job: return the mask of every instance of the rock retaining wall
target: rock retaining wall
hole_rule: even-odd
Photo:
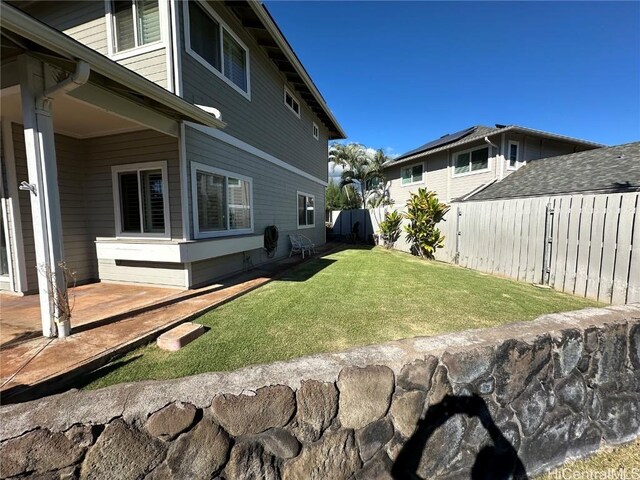
[[[109,479],[209,479],[326,479],[427,478],[466,478],[479,471],[508,472],[524,477],[597,449],[603,443],[621,443],[637,437],[640,431],[640,305],[629,305],[543,316],[535,321],[429,338],[417,338],[224,373],[213,373],[169,381],[128,384],[90,392],[71,392],[31,402],[0,408],[0,471],[2,477]]]

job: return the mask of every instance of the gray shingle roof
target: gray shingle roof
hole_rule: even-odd
[[[402,155],[394,160],[384,165],[385,168],[394,166],[408,162],[420,157],[428,155],[444,150],[456,147],[479,140],[485,137],[503,133],[510,131],[548,138],[571,143],[583,145],[587,147],[594,148],[603,147],[604,145],[599,143],[583,140],[543,131],[515,125],[496,125],[496,127],[477,126],[466,129],[456,133],[447,135],[423,145]]]
[[[640,191],[640,141],[617,146],[601,148],[565,155],[529,161],[526,165],[499,182],[494,183],[466,200],[473,201],[509,198],[580,193]]]

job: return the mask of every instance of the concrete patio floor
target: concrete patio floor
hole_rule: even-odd
[[[155,300],[141,293],[146,287],[102,284],[93,285],[95,295],[88,293],[82,297],[78,294],[76,301],[79,309],[74,311],[74,317],[81,311],[86,311],[85,319],[94,318],[93,322],[72,319],[72,335],[66,339],[40,337],[6,344],[0,347],[0,403],[5,404],[29,400],[62,391],[70,387],[79,377],[105,365],[114,359],[135,348],[151,341],[162,333],[179,324],[193,319],[212,309],[277,278],[290,268],[302,262],[298,256],[268,264],[228,279],[220,283],[196,290],[178,291],[148,287]],[[99,294],[102,286],[106,295],[115,294],[118,290],[126,295],[131,287],[130,300],[113,299],[113,305]],[[334,244],[321,249],[325,252],[336,248]],[[6,297],[2,296],[2,309],[4,314]],[[105,317],[107,310],[116,313],[111,317]],[[30,328],[28,322],[24,322],[24,332]],[[11,307],[6,312],[15,312],[17,308]],[[125,308],[130,308],[129,313],[123,312]]]
[[[73,311],[72,328],[76,329],[80,326],[85,326],[102,321],[111,317],[124,314],[156,303],[180,295],[184,290],[133,285],[127,285],[107,283],[93,283],[69,289],[69,296]],[[0,348],[19,342],[25,339],[41,336],[41,327],[39,301],[38,295],[21,296],[9,294],[0,294]]]

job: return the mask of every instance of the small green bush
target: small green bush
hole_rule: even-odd
[[[405,216],[409,221],[409,225],[404,226],[408,239],[412,244],[412,252],[424,258],[433,259],[437,248],[443,248],[445,236],[435,227],[443,218],[450,208],[450,206],[440,202],[434,192],[428,191],[424,188],[420,188],[417,193],[411,193],[410,198],[407,202],[407,212]]]
[[[404,216],[398,211],[393,211],[389,212],[386,212],[384,220],[379,225],[381,237],[386,248],[392,248],[399,237],[401,230],[400,226]]]

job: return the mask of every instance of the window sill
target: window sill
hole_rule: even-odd
[[[297,229],[308,229],[315,228],[315,224],[311,225],[299,225],[298,224]]]
[[[409,187],[419,185],[423,185],[426,183],[423,181],[417,181],[419,182],[414,182],[403,184],[401,182],[401,187]]]
[[[243,90],[229,79],[221,72],[213,66],[201,56],[191,48],[187,47],[185,49],[186,53],[199,63],[205,68],[218,77],[223,81],[229,86],[242,96],[249,101],[251,101],[249,71],[247,68],[247,91]]]
[[[183,240],[175,241],[163,239],[152,240],[146,239],[96,238],[96,244],[97,259],[116,260],[126,260],[160,262],[177,263],[187,263],[263,248],[263,235],[247,235],[240,236],[202,240],[195,240],[187,241]]]
[[[487,168],[485,169],[468,172],[458,174],[452,173],[452,178],[464,177],[467,176],[479,174],[488,173],[492,171],[492,169],[491,168]]]
[[[160,50],[165,48],[165,45],[163,41],[159,41],[153,43],[130,49],[119,52],[115,52],[110,55],[109,58],[114,61],[118,61],[122,60],[147,53],[149,53]]]

